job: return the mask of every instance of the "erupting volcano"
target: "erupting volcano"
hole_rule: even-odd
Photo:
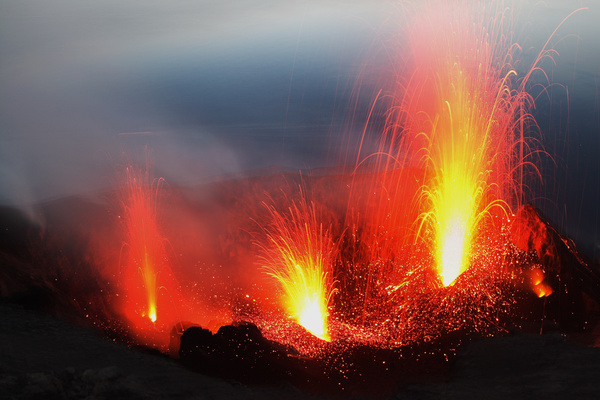
[[[429,248],[433,256],[435,269],[443,286],[452,285],[460,274],[466,270],[478,254],[486,252],[482,231],[487,220],[494,220],[493,230],[507,224],[511,208],[520,205],[524,170],[531,166],[530,144],[525,130],[535,123],[527,110],[534,102],[525,89],[535,64],[519,79],[512,64],[520,48],[513,41],[512,11],[501,2],[478,2],[459,6],[442,1],[429,1],[417,6],[407,7],[409,31],[402,34],[409,42],[402,47],[398,63],[404,63],[393,78],[394,92],[388,96],[392,100],[377,157],[383,189],[374,190],[379,206],[373,212],[381,222],[377,224],[380,235],[388,236],[394,230],[405,229],[405,236],[414,236],[414,242]],[[422,165],[424,176],[421,188],[412,193],[402,189],[402,173],[389,170],[406,168],[410,164]],[[415,220],[403,220],[394,216],[408,211],[403,198],[412,196],[420,213]],[[549,55],[544,47],[535,63]],[[412,225],[416,228],[403,227],[398,224]]]
[[[385,125],[369,139],[365,128],[352,173],[322,178],[337,184],[318,189],[317,178],[303,177],[299,190],[278,196],[252,188],[254,200],[244,194],[247,214],[236,214],[236,221],[219,240],[220,244],[240,237],[236,230],[250,232],[255,245],[225,246],[219,255],[223,264],[245,263],[243,268],[263,271],[251,279],[260,283],[267,272],[271,288],[242,288],[230,297],[234,324],[256,323],[266,337],[313,355],[322,353],[327,345],[312,341],[288,326],[295,323],[325,342],[344,349],[361,343],[389,349],[442,339],[453,331],[488,336],[507,330],[518,302],[518,293],[523,290],[543,298],[553,291],[544,281],[549,269],[528,256],[529,247],[515,246],[524,239],[515,235],[516,210],[522,205],[525,183],[536,173],[534,140],[528,138],[536,126],[529,110],[535,103],[527,88],[541,61],[555,54],[544,45],[528,67],[516,61],[523,50],[513,41],[514,11],[501,2],[454,5],[434,0],[418,5],[401,7],[408,23],[398,36],[405,39],[391,58],[395,64],[386,86],[380,89],[369,114],[372,119],[383,104]],[[172,274],[164,246],[168,239],[160,234],[156,220],[158,183],[148,184],[149,176],[127,169],[128,182],[124,202],[124,225],[129,235],[126,246],[129,309],[155,323],[161,319],[163,304],[158,304],[162,276]],[[364,154],[363,145],[368,139],[377,142],[378,151]],[[274,301],[287,318],[282,324],[269,304]],[[346,221],[342,229],[333,229],[332,221]],[[241,259],[234,255],[242,250],[254,255]],[[173,280],[165,290],[179,291]],[[254,221],[253,229],[243,219]],[[186,327],[199,323],[188,320]]]
[[[516,11],[502,1],[469,1],[426,0],[418,4],[400,3],[392,35],[384,43],[389,69],[382,68],[359,135],[349,128],[344,142],[358,145],[331,149],[346,164],[312,174],[266,171],[194,186],[164,184],[166,179],[153,177],[148,154],[145,168],[126,166],[118,189],[105,193],[107,217],[96,223],[99,232],[80,239],[97,293],[71,294],[83,271],[55,249],[62,234],[66,241],[90,226],[69,232],[60,224],[49,223],[48,233],[40,228],[34,261],[46,266],[55,258],[68,289],[59,288],[60,280],[42,274],[39,280],[57,293],[68,293],[68,303],[111,335],[138,345],[167,352],[189,367],[205,373],[254,381],[276,377],[302,386],[319,385],[343,389],[381,381],[396,385],[398,375],[446,372],[448,361],[468,340],[507,334],[513,330],[537,331],[551,324],[553,329],[586,330],[600,321],[600,269],[577,251],[534,206],[528,204],[528,192],[542,179],[543,135],[532,114],[536,104],[532,86],[547,94],[548,78],[541,65],[557,56],[548,39],[531,58],[515,38]],[[364,77],[358,77],[352,103],[358,105]],[[122,134],[128,140],[155,138],[150,131],[142,135]],[[359,112],[349,106],[352,122]],[[162,192],[170,193],[169,201],[162,201]]]

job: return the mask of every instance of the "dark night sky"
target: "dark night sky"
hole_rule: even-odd
[[[339,162],[333,155],[343,136],[363,126],[347,124],[352,90],[356,89],[357,73],[367,58],[383,55],[381,44],[391,26],[389,18],[394,7],[391,2],[362,0],[288,1],[146,1],[0,0],[0,203],[25,206],[41,199],[96,190],[108,186],[113,179],[115,166],[123,162],[121,152],[149,144],[157,173],[174,183],[198,183],[208,178],[275,165],[296,168],[317,168]],[[580,6],[591,7],[568,20],[551,42],[560,54],[555,65],[544,65],[554,83],[551,100],[541,97],[534,112],[540,125],[543,144],[556,162],[556,167],[544,167],[545,186],[532,188],[539,198],[535,201],[590,254],[600,255],[600,215],[600,103],[597,84],[600,78],[600,2],[590,1],[550,1],[526,10],[519,19],[530,22],[523,31],[525,46],[539,47],[564,17]],[[358,114],[367,107],[377,89],[370,78],[381,71],[364,72]],[[151,132],[140,136],[126,133]]]

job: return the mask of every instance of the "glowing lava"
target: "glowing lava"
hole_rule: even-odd
[[[447,286],[451,284],[461,272],[462,266],[466,264],[467,249],[465,247],[465,242],[470,243],[465,237],[467,232],[463,222],[465,220],[459,217],[452,220],[441,241],[441,263],[439,260],[437,264],[443,266],[440,272],[443,284]]]
[[[433,242],[433,252],[437,271],[444,286],[452,285],[456,278],[470,266],[475,246],[481,235],[482,220],[488,216],[491,208],[496,207],[506,210],[510,200],[508,194],[519,199],[521,187],[511,176],[523,161],[523,155],[515,155],[515,145],[523,138],[521,120],[529,117],[522,109],[530,98],[521,85],[514,89],[516,73],[509,63],[515,48],[510,40],[510,17],[500,3],[491,6],[484,2],[476,2],[477,6],[457,7],[433,1],[435,12],[419,14],[415,19],[411,45],[414,72],[405,93],[404,103],[408,105],[408,133],[425,140],[421,160],[424,167],[432,174],[426,180],[419,199],[422,211],[419,230],[422,236],[424,226],[427,240]]]
[[[535,294],[540,298],[546,297],[550,296],[553,292],[552,288],[547,284],[545,282],[545,276],[542,270],[538,268],[534,268],[531,272],[530,277],[532,289]]]
[[[127,184],[124,190],[123,198],[124,222],[127,235],[128,274],[129,278],[128,294],[137,309],[142,302],[140,315],[148,318],[154,323],[157,319],[157,279],[160,271],[166,267],[167,259],[164,238],[160,235],[156,219],[158,184],[148,184],[148,172],[137,171],[132,167],[127,167],[126,172]],[[140,282],[143,286],[142,291],[136,282]],[[140,296],[141,291],[144,295]]]
[[[330,336],[328,328],[328,307],[333,288],[329,273],[335,252],[335,248],[330,234],[317,219],[314,203],[309,207],[304,198],[298,206],[295,202],[288,208],[289,213],[282,214],[271,207],[269,209],[273,218],[272,228],[268,230],[267,236],[269,244],[265,249],[265,267],[269,275],[275,278],[283,291],[283,305],[289,315],[310,332],[323,340],[330,341]]]

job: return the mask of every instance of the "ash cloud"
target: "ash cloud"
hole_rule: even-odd
[[[55,2],[31,1],[3,3],[0,14],[0,144],[0,202],[24,208],[45,199],[104,190],[114,181],[114,169],[127,157],[134,159],[144,146],[150,147],[156,172],[174,183],[191,183],[275,164],[301,168],[325,163],[329,133],[339,125],[336,114],[350,89],[355,48],[373,39],[359,38],[367,23],[358,19],[377,18],[379,11],[369,7],[367,2],[291,2],[267,1],[251,4],[246,2],[178,1],[167,4],[163,2],[112,1],[86,4],[69,0]]]

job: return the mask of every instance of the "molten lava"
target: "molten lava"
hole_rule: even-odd
[[[468,253],[465,244],[471,242],[466,237],[468,232],[464,223],[464,219],[459,216],[451,222],[448,230],[442,229],[443,233],[441,241],[442,245],[439,246],[438,253],[441,248],[441,260],[438,258],[438,265],[442,266],[441,270],[439,273],[445,286],[451,285],[456,278],[462,271],[464,265],[466,265]]]
[[[514,89],[513,79],[517,74],[507,62],[512,57],[507,11],[499,6],[477,1],[477,7],[458,7],[434,0],[435,12],[418,14],[415,18],[411,46],[414,72],[404,94],[404,103],[407,108],[407,134],[424,139],[421,159],[424,167],[433,173],[425,182],[419,200],[423,211],[420,218],[420,234],[425,226],[425,241],[433,243],[436,268],[444,286],[450,285],[470,266],[474,246],[481,236],[481,221],[488,217],[490,209],[496,207],[507,210],[510,199],[507,194],[519,199],[520,186],[515,184],[511,175],[523,160],[516,157],[513,150],[520,133],[518,121],[525,115],[523,108],[528,95],[521,89]]]
[[[188,279],[194,286],[181,288],[171,276],[169,255],[157,219],[159,181],[150,181],[148,171],[128,167],[122,200],[125,241],[118,284],[132,328],[150,333],[144,344],[156,344],[157,331],[165,338],[173,326],[218,326],[223,319],[233,323],[252,322],[269,338],[300,348],[302,354],[316,354],[314,348],[330,349],[342,342],[395,347],[430,341],[448,333],[462,331],[486,335],[505,330],[500,317],[514,304],[514,278],[507,265],[519,270],[532,264],[528,256],[530,235],[540,258],[545,240],[541,232],[528,233],[532,224],[526,221],[512,228],[525,233],[509,234],[509,209],[521,203],[524,169],[533,164],[525,132],[534,122],[527,110],[534,102],[525,90],[532,71],[546,53],[545,45],[529,71],[521,79],[511,63],[520,47],[512,42],[512,19],[503,2],[478,0],[457,6],[446,0],[426,0],[409,13],[410,21],[400,38],[408,41],[399,53],[390,94],[380,90],[367,118],[377,119],[377,102],[390,101],[372,139],[365,128],[352,173],[323,177],[320,192],[318,179],[309,179],[312,198],[308,199],[303,191],[286,193],[262,209],[263,197],[269,188],[281,188],[280,181],[262,176],[248,182],[245,190],[237,180],[212,187],[221,212],[212,213],[195,204],[179,219],[215,219],[220,229],[207,223],[205,248],[216,248],[213,254],[187,258],[196,272],[211,264],[215,273],[204,273],[215,281],[228,281],[225,292],[201,305],[199,299],[211,289],[205,279]],[[255,273],[264,278],[264,271],[250,271],[259,255],[265,272],[279,292],[256,290],[257,296],[237,296],[258,284]],[[541,270],[533,270],[529,288],[542,298],[552,292]],[[255,222],[264,229],[258,256],[251,244],[251,229],[242,220]],[[176,254],[183,254],[200,241],[187,246],[170,234]],[[227,308],[222,318],[210,318],[212,308]],[[190,233],[186,229],[169,218],[173,232]],[[334,231],[332,221],[345,221],[345,225]],[[230,273],[246,273],[244,279],[231,279]],[[235,218],[225,219],[231,208],[236,207]],[[371,153],[370,138],[379,148]],[[276,298],[276,308],[266,304]]]
[[[330,277],[330,271],[336,250],[330,234],[317,219],[315,204],[308,205],[303,197],[299,204],[293,203],[283,215],[273,208],[269,207],[272,218],[272,225],[267,234],[269,244],[265,249],[265,269],[276,280],[283,292],[283,305],[289,316],[317,337],[327,341],[331,339],[328,327],[329,301],[333,292],[333,284]]]
[[[159,288],[157,281],[160,274],[169,272],[162,270],[169,268],[164,239],[159,232],[156,215],[157,211],[157,199],[160,182],[153,184],[149,184],[148,172],[137,171],[132,167],[127,167],[126,172],[127,183],[124,188],[123,199],[123,209],[124,225],[127,235],[126,251],[127,257],[128,295],[136,313],[149,319],[152,323],[156,322],[159,315],[157,311],[157,297]]]
[[[549,285],[545,283],[545,276],[542,270],[538,268],[534,268],[531,272],[530,276],[532,291],[540,298],[546,297],[551,295],[553,291]]]

